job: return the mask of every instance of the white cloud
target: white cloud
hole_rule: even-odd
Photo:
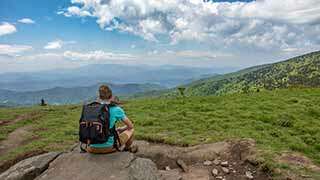
[[[49,42],[48,41],[47,45],[44,46],[44,49],[52,50],[57,49],[61,49],[63,45],[70,44],[74,44],[77,42],[75,41],[68,41],[57,40]]]
[[[0,25],[0,36],[1,36],[9,34],[15,33],[17,30],[15,26],[7,22],[2,22]]]
[[[84,61],[93,60],[128,60],[135,59],[135,56],[134,56],[130,54],[115,53],[107,52],[100,50],[96,50],[98,51],[91,51],[86,53],[84,52],[66,51],[64,52],[63,56],[66,58],[73,60],[80,60]]]
[[[0,44],[0,55],[14,56],[18,56],[19,54],[19,53],[31,50],[32,48],[31,46],[21,45],[14,45],[4,44]]]
[[[91,13],[90,12],[85,10],[81,10],[79,7],[75,6],[70,6],[72,7],[68,7],[66,12],[60,11],[57,12],[57,14],[63,14],[68,17],[73,16],[78,16],[82,17],[91,16]]]
[[[244,48],[248,49],[253,48],[264,50],[269,50],[290,48],[298,46],[314,46],[320,44],[319,38],[315,38],[316,34],[320,34],[320,11],[319,0],[258,0],[250,2],[204,2],[199,0],[105,0],[72,0],[73,5],[65,10],[63,14],[68,17],[73,16],[83,17],[88,16],[95,17],[101,28],[108,30],[115,30],[127,32],[141,37],[149,41],[160,42],[162,37],[169,38],[172,44],[176,44],[182,41],[196,41],[210,44],[215,47],[239,49]]]
[[[35,21],[29,18],[23,18],[19,20],[18,21],[18,22],[26,24],[34,24],[35,22]]]
[[[53,49],[60,49],[62,47],[62,43],[64,43],[60,40],[55,40],[57,41],[48,42],[46,46],[44,46],[44,49],[52,50]]]

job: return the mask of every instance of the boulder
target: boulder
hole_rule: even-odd
[[[74,180],[105,179],[113,180],[132,180],[136,179],[147,180],[154,180],[158,179],[156,175],[157,175],[157,169],[155,164],[150,160],[142,158],[135,158],[134,154],[127,152],[119,152],[108,154],[101,154],[79,153],[79,149],[77,148],[71,152],[65,153],[59,156],[55,161],[51,163],[48,169],[35,179],[38,180],[59,180],[63,179]]]
[[[131,162],[129,169],[129,179],[132,180],[156,180],[160,178],[157,176],[158,170],[154,162],[149,159],[143,158],[136,158],[135,160]]]
[[[47,169],[49,165],[60,153],[56,152],[51,152],[49,153],[43,154],[26,159],[19,162],[0,175],[0,179],[3,180],[24,180],[33,179],[39,175],[45,170]]]

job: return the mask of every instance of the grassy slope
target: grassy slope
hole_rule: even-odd
[[[216,76],[198,81],[185,85],[186,89],[186,94],[191,95],[218,95],[238,93],[254,92],[258,90],[271,90],[280,88],[297,87],[303,86],[306,87],[320,87],[320,51],[318,51],[293,58],[278,63],[270,64],[248,68],[240,71],[224,75]],[[167,95],[178,94],[177,90],[173,90],[172,92],[166,93]]]
[[[134,121],[136,129],[136,137],[140,139],[145,139],[174,144],[187,145],[212,142],[233,138],[252,138],[256,140],[259,148],[270,155],[284,151],[294,151],[303,153],[312,159],[316,163],[320,165],[320,89],[287,89],[248,94],[236,94],[225,96],[214,96],[162,99],[142,99],[131,101],[125,104],[125,109],[129,117]],[[10,125],[0,126],[0,138],[3,139],[15,128],[27,125],[32,125],[34,129],[33,133],[37,138],[25,145],[11,151],[9,155],[0,157],[0,161],[10,159],[21,153],[37,149],[52,150],[62,150],[70,147],[70,145],[77,141],[77,128],[80,111],[80,106],[58,106],[6,109],[0,109],[0,120],[13,118],[18,114],[32,112],[36,112],[42,116]]]

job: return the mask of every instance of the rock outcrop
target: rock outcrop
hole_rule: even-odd
[[[57,152],[52,152],[48,153],[32,157],[21,161],[10,168],[6,171],[1,174],[0,177],[1,180],[24,180],[33,179],[38,176],[45,170],[48,168],[50,162],[51,162],[60,154]]]
[[[252,155],[254,144],[251,140],[242,140],[240,141],[230,141],[207,144],[190,147],[180,147],[161,144],[150,143],[143,141],[136,141],[135,145],[139,147],[137,153],[123,152],[118,152],[110,154],[100,154],[80,153],[78,146],[74,146],[70,152],[61,153],[58,157],[58,153],[49,153],[27,159],[20,162],[12,167],[4,173],[0,175],[0,179],[9,180],[27,180],[36,178],[36,180],[59,180],[63,179],[74,180],[93,180],[97,179],[120,180],[194,180],[225,179],[246,179],[251,178],[265,180],[270,179],[263,172],[259,171],[257,166],[250,164],[246,159]],[[251,173],[249,176],[247,172]]]
[[[50,166],[47,171],[42,174],[35,180],[59,180],[63,179],[74,180],[105,179],[126,180],[157,180],[157,169],[155,164],[151,160],[142,158],[135,158],[134,154],[127,152],[115,153],[102,155],[98,154],[83,153],[79,153],[78,148],[73,151],[68,153],[63,154],[56,159]]]

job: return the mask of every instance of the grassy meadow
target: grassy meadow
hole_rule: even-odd
[[[218,96],[160,98],[137,99],[125,102],[124,108],[129,118],[133,120],[135,125],[136,138],[179,145],[192,145],[202,143],[208,143],[236,138],[252,138],[256,140],[258,148],[262,153],[264,158],[272,162],[272,157],[285,151],[302,153],[311,159],[316,164],[320,165],[320,89],[290,89],[258,92],[260,93],[238,94]],[[0,120],[12,120],[22,114],[31,114],[36,115],[16,123],[8,123],[0,126],[0,140],[6,139],[9,133],[20,127],[27,126],[32,127],[32,137],[30,141],[12,150],[8,154],[0,156],[0,161],[14,159],[17,155],[36,150],[55,151],[66,150],[78,140],[78,122],[81,109],[80,105],[66,105],[64,106],[57,106],[14,108],[0,108]]]

